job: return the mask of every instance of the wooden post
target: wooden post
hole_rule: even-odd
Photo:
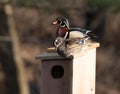
[[[8,19],[8,23],[10,35],[12,43],[13,48],[14,58],[16,64],[18,75],[18,79],[20,90],[20,94],[30,94],[28,84],[27,80],[28,81],[25,73],[25,69],[23,61],[20,55],[20,50],[19,46],[20,48],[19,40],[16,28],[15,29],[15,24],[14,20],[12,7],[9,3],[5,2],[3,2],[4,10],[6,14]]]
[[[65,58],[61,57],[56,53],[46,53],[36,57],[38,58],[36,59],[41,59],[41,94],[95,94],[95,80],[96,62],[96,47],[97,47],[100,45],[97,43],[89,47],[87,51],[82,55],[73,56],[75,57],[73,58]]]

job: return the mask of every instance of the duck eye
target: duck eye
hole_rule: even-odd
[[[61,20],[58,20],[57,23],[60,24],[61,22]]]
[[[58,45],[60,41],[59,40],[55,40],[55,45]]]
[[[60,44],[59,43],[59,41],[56,41],[56,45]]]
[[[79,44],[84,44],[84,42],[85,41],[81,40],[80,39]]]

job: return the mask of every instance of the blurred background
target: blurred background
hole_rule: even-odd
[[[53,42],[55,38],[55,34],[57,27],[51,24],[58,17],[65,17],[69,20],[71,27],[74,26],[92,30],[99,38],[98,42],[99,41],[101,45],[97,50],[96,79],[96,94],[120,94],[120,75],[119,77],[120,71],[120,0],[8,0],[0,0],[0,94],[40,94],[40,61],[35,59],[35,55],[36,56],[45,52],[47,48],[53,46]]]

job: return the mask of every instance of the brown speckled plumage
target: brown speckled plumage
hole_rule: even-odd
[[[88,40],[83,39],[85,38],[77,38],[69,39],[65,39],[61,37],[57,37],[54,43],[57,51],[59,55],[66,57],[73,56],[74,56],[74,55],[79,53],[79,54],[84,52],[87,48],[89,42],[87,42]],[[83,41],[83,43],[80,43],[80,41]]]

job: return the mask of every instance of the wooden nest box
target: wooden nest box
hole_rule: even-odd
[[[99,43],[94,43],[93,45],[89,46],[87,51],[86,51],[84,55],[77,55],[76,57],[70,58],[65,58],[60,56],[56,53],[50,53],[48,52],[36,57],[36,58],[41,60],[41,90],[40,88],[41,93],[39,94],[95,94],[95,83],[96,59],[96,48],[99,47]]]

